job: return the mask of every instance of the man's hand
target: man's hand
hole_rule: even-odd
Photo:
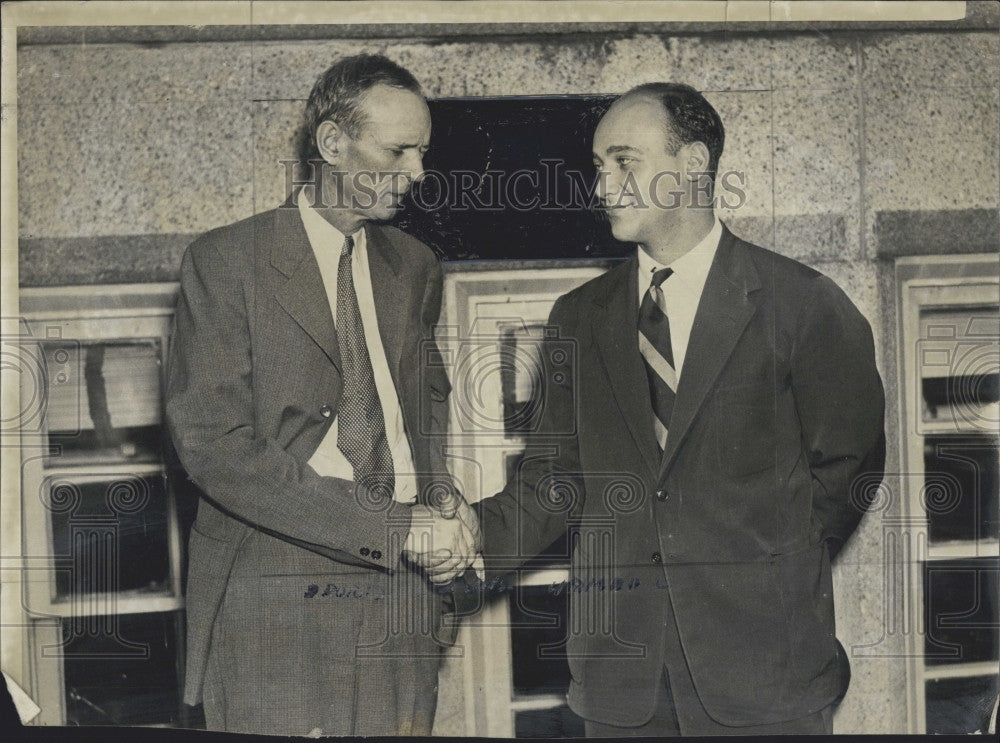
[[[476,553],[482,550],[482,537],[479,519],[472,507],[456,489],[448,488],[431,495],[431,504],[443,518],[448,519],[459,518],[474,538]]]
[[[403,553],[413,564],[421,568],[434,584],[446,584],[459,575],[472,563],[482,546],[482,539],[476,514],[460,495],[456,495],[459,501],[443,511],[420,505],[413,506],[410,531],[404,544]]]

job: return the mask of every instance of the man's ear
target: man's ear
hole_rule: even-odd
[[[346,134],[342,127],[332,120],[325,120],[318,125],[315,135],[317,149],[320,155],[327,163],[334,165],[338,163]]]
[[[686,175],[688,180],[695,181],[699,179],[709,168],[710,155],[706,145],[701,142],[692,142],[684,146],[684,160]]]

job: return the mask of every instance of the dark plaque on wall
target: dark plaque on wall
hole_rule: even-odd
[[[590,143],[597,123],[614,96],[562,96],[558,97],[514,97],[483,99],[445,99],[429,101],[433,124],[431,147],[424,160],[427,176],[413,188],[397,225],[422,240],[444,260],[514,260],[621,257],[630,249],[612,238],[602,214],[594,208],[595,171]]]

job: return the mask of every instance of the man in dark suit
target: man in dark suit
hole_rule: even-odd
[[[639,244],[632,258],[557,300],[548,321],[558,332],[543,356],[544,406],[538,433],[529,441],[523,461],[503,492],[481,503],[488,580],[501,577],[570,528],[571,572],[567,655],[571,671],[570,706],[587,721],[587,734],[606,736],[831,732],[832,710],[850,680],[846,655],[835,637],[830,558],[860,522],[864,498],[853,497],[860,484],[878,483],[884,462],[883,389],[876,368],[870,326],[835,283],[809,267],[739,239],[715,218],[710,197],[725,134],[718,114],[700,93],[682,84],[647,84],[614,102],[596,129],[593,147],[600,199],[616,239]]]
[[[442,458],[449,382],[435,356],[431,327],[438,321],[442,287],[441,267],[424,244],[382,223],[391,219],[421,169],[430,134],[430,115],[416,79],[383,56],[360,55],[338,61],[318,79],[305,109],[306,158],[317,165],[316,182],[281,207],[205,234],[191,245],[184,258],[168,374],[167,417],[180,460],[203,494],[190,538],[187,608],[186,703],[203,701],[209,729],[297,735],[427,735],[432,729],[441,649],[451,640],[441,597],[407,559],[435,548],[447,550],[424,562],[443,570],[456,567],[449,555],[476,551],[476,523],[454,517],[458,501]]]

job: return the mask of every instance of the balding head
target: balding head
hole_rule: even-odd
[[[676,83],[650,83],[633,88],[615,102],[614,106],[629,106],[650,103],[659,106],[664,115],[666,145],[669,152],[675,153],[680,146],[694,142],[702,142],[709,152],[708,170],[714,178],[723,150],[724,140],[724,128],[719,115],[701,93],[687,85]]]

